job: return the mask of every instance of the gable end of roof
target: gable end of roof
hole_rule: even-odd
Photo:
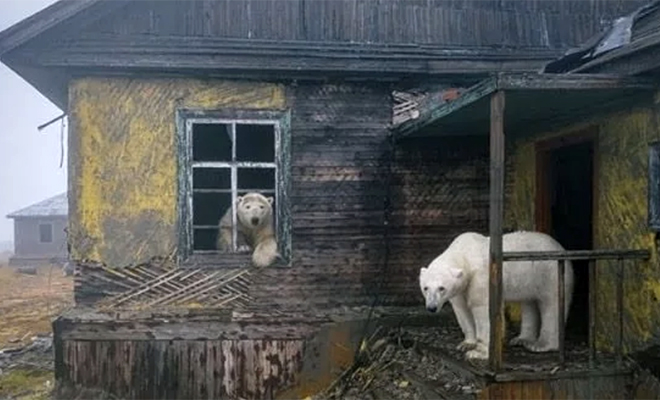
[[[61,0],[32,15],[11,26],[0,33],[0,56],[10,51],[32,39],[49,29],[67,20],[93,5],[98,3],[104,0]]]

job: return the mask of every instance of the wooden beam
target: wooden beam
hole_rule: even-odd
[[[496,79],[488,78],[473,86],[456,99],[450,102],[440,103],[438,99],[443,97],[439,94],[427,96],[436,101],[423,102],[420,108],[418,118],[408,120],[399,125],[394,128],[398,136],[405,136],[422,129],[445,117],[458,111],[480,100],[496,91],[497,87],[497,83]]]
[[[502,234],[504,191],[504,176],[505,170],[504,166],[505,144],[504,125],[505,91],[495,91],[491,96],[490,127],[490,185],[489,232],[490,240],[489,275],[489,317],[490,321],[489,364],[492,371],[496,373],[502,367],[502,359],[504,335],[504,305],[502,291],[502,267],[503,259]]]
[[[511,73],[507,74],[499,74],[497,81],[497,88],[501,90],[523,90],[548,91],[565,90],[569,91],[590,90],[623,89],[652,89],[658,86],[657,82],[653,79],[634,77],[630,77],[612,74],[544,74],[522,73]]]
[[[481,121],[488,111],[488,98],[493,92],[500,90],[514,93],[519,103],[526,100],[538,102],[535,98],[550,92],[554,97],[563,92],[569,100],[572,92],[578,95],[587,93],[602,94],[605,100],[595,104],[589,103],[582,107],[587,115],[595,110],[621,104],[618,100],[625,95],[644,93],[653,93],[658,86],[657,82],[653,79],[605,74],[555,74],[513,73],[499,73],[488,78],[467,89],[461,96],[450,102],[437,101],[442,97],[440,92],[428,95],[429,101],[423,101],[418,108],[419,116],[401,123],[393,127],[397,139],[411,136],[430,126],[442,126],[447,130],[466,134],[464,127],[473,125],[476,118]],[[515,121],[529,133],[530,126],[541,125],[547,130],[552,124],[556,125],[570,117],[558,115],[551,109],[545,113],[546,120],[537,120],[531,121],[523,115],[514,115]],[[444,134],[439,127],[432,135]],[[575,112],[571,111],[571,117],[580,114]],[[486,125],[482,125],[485,133]],[[447,123],[452,126],[447,128]],[[614,92],[617,96],[613,97]]]

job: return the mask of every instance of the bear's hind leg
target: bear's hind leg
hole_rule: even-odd
[[[541,320],[540,331],[538,340],[532,343],[525,345],[525,348],[533,352],[544,352],[558,350],[558,327],[557,320],[558,316],[556,298],[554,302],[545,300],[538,303]]]
[[[529,345],[537,341],[539,325],[539,312],[535,301],[521,302],[521,329],[520,334],[508,343],[512,346],[524,346]]]

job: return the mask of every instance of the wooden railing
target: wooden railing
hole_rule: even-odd
[[[623,357],[623,309],[624,262],[628,260],[647,260],[651,257],[649,250],[588,250],[584,251],[527,252],[508,252],[502,254],[503,262],[510,261],[558,261],[559,273],[557,283],[559,306],[558,322],[559,326],[559,358],[562,365],[565,361],[565,317],[564,313],[565,307],[565,261],[585,260],[589,261],[589,365],[593,368],[596,354],[595,343],[596,309],[596,262],[602,260],[617,260],[616,299],[616,314],[618,321],[615,353],[617,365],[621,365]],[[491,353],[490,357],[497,356]],[[498,339],[503,340],[503,336]]]

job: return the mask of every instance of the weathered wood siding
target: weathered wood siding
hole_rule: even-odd
[[[317,42],[408,43],[466,46],[508,46],[556,48],[578,45],[601,30],[603,22],[632,11],[645,1],[608,0],[537,1],[533,0],[482,1],[462,0],[456,1],[434,0],[295,0],[279,1],[257,0],[216,0],[176,2],[151,0],[135,3],[116,11],[112,16],[85,27],[84,34],[200,36],[262,40],[295,40]]]
[[[594,248],[637,248],[651,250],[652,256],[650,262],[627,263],[624,290],[624,334],[626,350],[631,351],[639,348],[649,339],[660,334],[660,308],[658,304],[660,297],[660,272],[658,268],[658,257],[653,232],[647,227],[648,159],[648,143],[660,139],[657,121],[659,110],[655,105],[645,108],[628,111],[589,121],[580,126],[515,141],[512,155],[513,173],[509,176],[512,189],[505,205],[507,225],[518,229],[533,229],[536,185],[535,168],[535,141],[551,137],[570,134],[583,127],[596,126],[599,132],[595,150],[596,166],[595,171],[596,193],[594,224]],[[616,336],[618,321],[616,317],[615,287],[617,279],[614,263],[599,262],[603,267],[598,269],[597,290],[598,311],[597,316],[598,344],[602,349],[612,348]]]
[[[175,108],[180,107],[219,108],[223,107],[283,109],[285,105],[284,88],[276,84],[178,79],[151,79],[139,80],[119,78],[102,79],[76,79],[70,85],[69,185],[71,253],[74,259],[94,260],[116,267],[142,262],[157,256],[166,256],[175,252],[178,240],[176,235],[177,197],[177,158],[175,136]]]
[[[14,244],[15,250],[11,262],[20,264],[22,259],[26,262],[41,260],[48,262],[51,258],[60,260],[65,260],[67,256],[66,237],[64,230],[67,226],[67,221],[66,217],[46,217],[42,218],[16,218],[14,221]],[[52,224],[52,242],[46,243],[40,243],[39,225],[43,223]]]
[[[66,341],[61,344],[62,355],[58,360],[56,380],[62,385],[76,384],[89,389],[97,388],[121,398],[142,399],[223,399],[234,398],[271,399],[277,391],[294,385],[302,363],[302,340],[221,340],[189,341],[183,340],[161,341],[156,340],[144,341],[99,341]]]
[[[256,305],[283,310],[312,310],[342,306],[370,304],[376,291],[384,292],[383,304],[407,305],[420,303],[416,281],[419,269],[436,257],[455,235],[466,230],[485,231],[487,220],[487,142],[481,139],[459,140],[444,139],[431,143],[408,142],[391,147],[388,140],[392,101],[388,85],[300,83],[286,88],[276,85],[229,82],[170,80],[88,79],[74,82],[71,91],[71,211],[72,252],[75,259],[102,263],[111,267],[122,267],[174,252],[176,244],[176,168],[174,110],[176,104],[209,108],[232,107],[291,108],[291,192],[292,260],[290,268],[271,268],[252,275],[254,280],[250,293]],[[389,200],[389,260],[385,265],[385,222],[387,196]]]
[[[430,139],[412,139],[397,143],[392,192],[392,210],[390,241],[390,266],[387,280],[390,300],[402,305],[422,304],[423,299],[419,290],[418,277],[420,267],[427,265],[444,250],[457,235],[469,230],[487,234],[488,222],[488,188],[489,176],[488,139],[481,137],[450,137]]]

